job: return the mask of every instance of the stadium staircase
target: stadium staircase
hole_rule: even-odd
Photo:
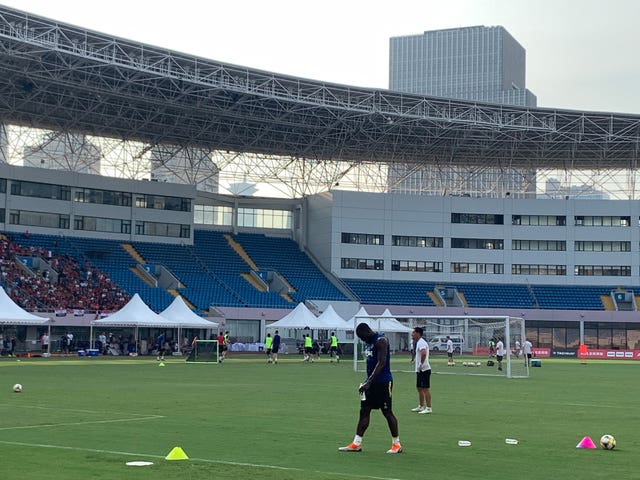
[[[242,246],[238,242],[233,239],[232,235],[228,234],[223,234],[228,243],[231,247],[247,264],[251,269],[256,271],[260,269],[250,257]]]
[[[443,300],[436,292],[437,291],[427,291],[427,294],[434,304],[435,306],[440,307],[445,307],[445,304]]]
[[[137,264],[138,265],[128,267],[130,270],[144,282],[150,286],[155,288],[159,287],[157,281],[152,275],[147,272]]]
[[[139,264],[145,264],[146,262],[145,260],[139,253],[132,244],[128,243],[121,243],[120,246]]]
[[[295,241],[289,238],[279,237],[270,237],[260,234],[238,233],[233,238],[240,244],[255,263],[260,266],[261,271],[274,272],[281,276],[292,287],[290,292],[286,292],[293,303],[303,302],[308,299],[321,300],[351,300],[348,296],[339,289],[316,264],[307,253],[303,252]]]
[[[600,295],[600,298],[604,307],[604,310],[610,311],[614,311],[616,310],[616,306],[613,299],[610,295]]]
[[[269,272],[265,272],[267,279],[263,278],[259,273],[260,269],[245,250],[242,245],[235,240],[231,234],[224,234],[224,236],[230,246],[245,262],[251,270],[248,272],[241,272],[241,276],[250,284],[260,292],[267,292],[271,290],[270,285],[268,282]],[[276,289],[282,298],[288,302],[294,302],[288,294],[294,290],[283,278],[279,278],[280,281],[275,283],[279,284],[280,288]],[[273,278],[273,273],[271,275]]]

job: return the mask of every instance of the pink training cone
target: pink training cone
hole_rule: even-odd
[[[596,449],[597,447],[594,442],[589,436],[585,436],[577,445],[576,448],[592,449]]]

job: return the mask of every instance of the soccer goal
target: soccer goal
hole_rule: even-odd
[[[508,378],[524,378],[529,376],[529,369],[521,349],[525,338],[525,320],[519,317],[503,316],[418,316],[412,315],[394,317],[411,330],[415,327],[421,327],[423,331],[423,338],[428,342],[430,350],[430,364],[434,373],[498,376],[504,376]],[[388,337],[392,353],[400,351],[410,333],[402,332],[379,332]],[[413,371],[413,364],[410,356],[400,355],[392,355],[392,369],[398,371]],[[354,356],[354,370],[363,372],[366,368],[364,355],[365,347],[356,336],[354,350],[359,353]],[[498,370],[498,363],[495,357],[495,351],[491,351],[501,338],[505,351],[502,362],[502,371]],[[455,366],[449,366],[446,353],[447,335],[453,341]],[[356,317],[356,323],[367,322],[376,330],[376,317]]]
[[[196,340],[191,351],[187,357],[186,362],[191,363],[219,363],[219,355],[218,340]]]

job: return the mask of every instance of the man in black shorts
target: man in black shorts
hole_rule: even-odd
[[[271,358],[273,363],[277,364],[279,348],[280,348],[281,338],[277,329],[274,334],[271,351]]]
[[[390,367],[390,352],[388,340],[382,335],[374,332],[367,323],[360,323],[356,329],[356,335],[366,343],[365,352],[366,359],[367,377],[366,381],[360,385],[359,390],[361,397],[359,418],[354,439],[350,444],[344,447],[339,447],[339,451],[348,452],[361,452],[362,438],[369,425],[370,419],[370,413],[372,409],[380,409],[387,422],[392,438],[392,446],[386,453],[393,454],[402,453],[402,447],[399,440],[397,419],[392,411],[392,392],[393,380]]]

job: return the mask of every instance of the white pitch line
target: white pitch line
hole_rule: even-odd
[[[57,412],[64,411],[68,411],[76,413],[85,413],[99,415],[117,415],[121,412],[87,410],[83,410],[67,408],[54,407],[35,405],[14,404],[0,403],[0,407],[9,407],[13,409],[18,408],[26,408],[46,410],[54,410]],[[142,417],[150,417],[150,415],[146,414],[127,413],[127,415],[130,415]]]
[[[500,399],[501,402],[524,403],[540,405],[560,406],[575,407],[586,407],[604,409],[623,409],[627,410],[632,407],[628,406],[607,404],[608,405],[598,404],[574,403],[550,402],[544,402],[529,400],[520,400]]]
[[[41,428],[43,427],[47,428],[51,427],[68,426],[81,426],[95,424],[117,423],[122,422],[127,422],[149,420],[165,418],[165,416],[159,415],[151,415],[141,418],[129,418],[105,420],[86,421],[78,422],[70,422],[54,423],[8,427],[1,427],[0,431]]]
[[[0,444],[28,447],[56,449],[89,452],[103,454],[143,457],[157,459],[165,459],[164,456],[149,454],[115,451],[75,447],[47,444],[34,444],[0,440]],[[263,464],[256,464],[244,462],[236,462],[217,460],[194,458],[188,460],[214,464],[234,466],[242,466],[286,471],[305,472],[305,470],[297,467],[284,467],[275,465]],[[312,473],[321,473],[343,478],[347,477],[352,478],[358,478],[378,480],[402,480],[402,479],[391,477],[380,477],[367,475],[351,474],[340,472],[312,471]]]

